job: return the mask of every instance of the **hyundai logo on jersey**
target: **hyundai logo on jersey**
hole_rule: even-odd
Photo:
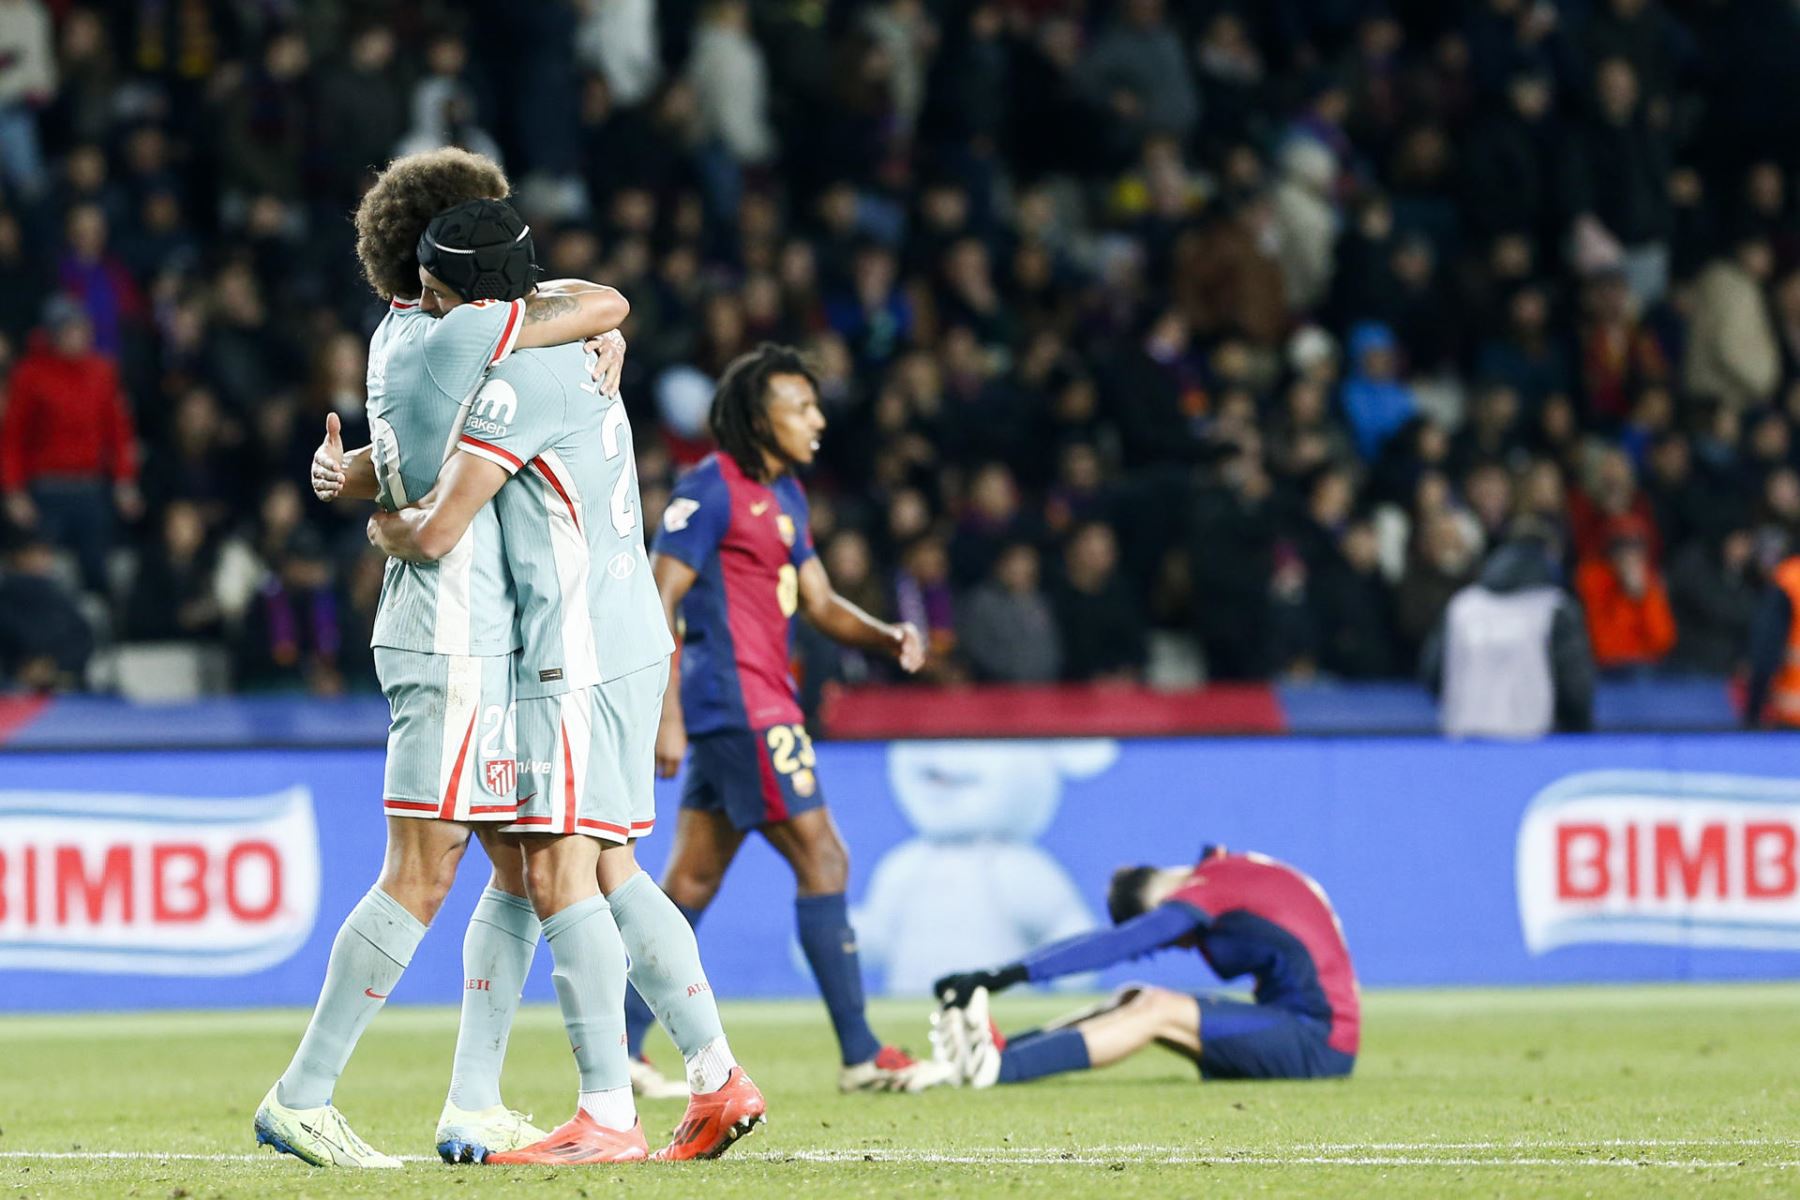
[[[1568,776],[1540,792],[1526,809],[1517,841],[1517,886],[1520,916],[1527,947],[1535,954],[1577,943],[1627,943],[1755,949],[1800,949],[1800,883],[1795,853],[1800,840],[1800,782],[1748,776],[1649,771],[1596,771]]]
[[[200,800],[159,795],[0,791],[0,969],[196,976],[244,975],[280,963],[305,944],[313,928],[320,895],[318,840],[310,791],[298,786],[279,793],[253,798]]]

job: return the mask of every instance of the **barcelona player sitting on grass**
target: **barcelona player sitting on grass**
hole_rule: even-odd
[[[1264,856],[1208,846],[1194,867],[1124,867],[1113,875],[1107,903],[1115,926],[1053,943],[999,969],[949,975],[934,985],[943,1007],[933,1018],[936,1056],[952,1065],[963,1085],[981,1088],[1113,1064],[1155,1043],[1191,1059],[1205,1079],[1313,1078],[1349,1075],[1358,1049],[1360,1014],[1358,987],[1340,924],[1322,888],[1298,870]],[[1248,975],[1254,980],[1254,1002],[1183,993],[1149,985],[1128,985],[1104,1003],[1027,1033],[1002,1038],[988,1014],[988,994],[1013,985],[1090,972],[1174,946],[1197,951],[1223,980]]]

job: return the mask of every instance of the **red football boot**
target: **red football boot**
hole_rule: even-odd
[[[733,1067],[725,1084],[713,1092],[692,1095],[683,1119],[674,1132],[670,1144],[653,1155],[655,1161],[678,1161],[718,1158],[741,1137],[749,1133],[765,1119],[766,1104],[762,1095],[741,1067]]]
[[[584,1111],[578,1110],[574,1117],[539,1141],[517,1150],[490,1154],[485,1162],[492,1165],[528,1164],[569,1165],[644,1161],[648,1156],[648,1145],[639,1120],[628,1131],[603,1128]]]

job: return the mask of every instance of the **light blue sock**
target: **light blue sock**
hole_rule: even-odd
[[[643,1056],[643,1045],[646,1034],[656,1022],[656,1017],[635,987],[628,989],[626,1000],[626,1015],[629,1055],[635,1059]],[[703,910],[692,909],[676,904],[676,908],[692,930],[697,931],[697,924]]]
[[[553,980],[576,1061],[583,1094],[630,1086],[629,1061],[626,1051],[623,1008],[626,977],[625,951],[606,899],[598,893],[543,920],[542,927],[554,960]]]
[[[450,1103],[467,1111],[479,1111],[501,1103],[500,1078],[510,1031],[541,933],[541,925],[528,899],[490,887],[484,891],[470,919],[463,945],[464,992],[449,1095]]]
[[[683,914],[647,874],[640,872],[607,897],[630,959],[629,979],[686,1060],[724,1034],[714,996],[702,966],[693,929]]]
[[[315,1010],[295,1055],[278,1083],[277,1099],[291,1108],[308,1109],[327,1104],[362,1032],[377,1013],[403,973],[427,928],[399,903],[378,888],[371,888],[353,909],[340,928],[332,946],[326,976]]]

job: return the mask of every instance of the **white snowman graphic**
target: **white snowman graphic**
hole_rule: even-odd
[[[1114,766],[1120,751],[1111,739],[1084,740],[900,742],[889,748],[888,766],[891,792],[920,835],[894,848],[880,859],[855,922],[863,965],[882,973],[887,993],[927,994],[934,980],[952,971],[992,966],[1015,960],[1035,947],[1094,927],[1095,918],[1066,870],[1035,841],[1054,819],[1066,780],[1093,778]]]

